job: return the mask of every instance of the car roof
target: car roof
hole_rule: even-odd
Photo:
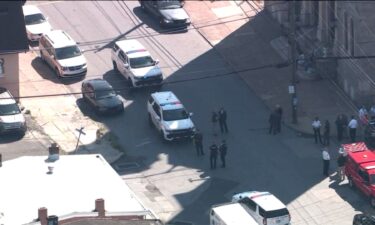
[[[156,92],[152,94],[151,94],[157,103],[163,110],[167,110],[184,108],[183,104],[180,101],[173,92],[169,91],[165,91],[167,92]]]
[[[59,48],[63,47],[72,46],[76,45],[76,42],[71,38],[69,34],[62,30],[52,30],[43,35],[48,39],[49,39],[51,43],[54,48]]]
[[[106,80],[102,79],[93,79],[84,81],[85,83],[89,83],[95,90],[105,90],[112,89],[112,87]]]
[[[370,168],[371,165],[375,165],[375,154],[367,148],[366,144],[363,142],[356,142],[358,143],[344,144],[342,146],[344,149],[348,154],[348,155],[356,164],[360,165],[365,169],[375,169],[375,167],[374,168]]]
[[[25,5],[23,6],[22,7],[24,16],[36,14],[42,14],[42,13],[39,9],[39,8],[34,5]]]
[[[213,205],[212,209],[220,218],[222,220],[227,224],[254,224],[252,225],[258,224],[252,216],[246,211],[241,204],[237,203],[223,203],[225,204],[217,205]]]
[[[12,95],[10,93],[6,88],[0,87],[0,105],[2,105],[15,104],[16,102]]]
[[[258,205],[265,210],[268,211],[276,210],[286,208],[285,204],[283,203],[271,193],[267,192],[249,191],[251,192],[245,192],[238,194],[241,195],[243,198],[246,197],[252,200]]]
[[[123,40],[115,42],[115,43],[120,49],[126,53],[129,58],[134,58],[144,56],[149,56],[150,54],[146,49],[139,41],[134,39],[129,39],[131,40]]]

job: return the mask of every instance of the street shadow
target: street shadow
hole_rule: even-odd
[[[22,140],[22,139],[25,135],[23,133],[17,132],[14,132],[10,133],[2,134],[0,137],[0,144],[6,144],[19,141]]]

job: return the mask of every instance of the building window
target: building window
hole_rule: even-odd
[[[6,61],[2,58],[0,58],[0,76],[4,76],[5,72],[4,66],[5,62]]]

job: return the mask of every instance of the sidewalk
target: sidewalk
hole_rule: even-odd
[[[288,48],[288,44],[283,36],[279,25],[264,12],[260,11],[258,5],[252,5],[246,1],[186,1],[185,7],[194,25],[201,34],[227,62],[235,71],[239,71],[270,64],[283,62],[285,58],[285,52]],[[286,125],[304,134],[312,134],[311,122],[318,115],[322,123],[329,119],[331,126],[331,136],[337,135],[334,122],[338,114],[343,113],[347,115],[357,115],[356,108],[343,92],[329,80],[324,79],[313,81],[300,79],[296,87],[298,100],[298,106],[297,110],[298,124],[292,124],[291,96],[287,92],[292,78],[290,66],[285,68],[269,68],[237,73],[263,101],[272,110],[276,104],[280,104],[284,111],[284,121]],[[203,27],[209,24],[217,24],[212,26]],[[233,21],[226,23],[219,22]]]
[[[77,105],[77,99],[71,95],[63,96],[41,97],[35,98],[26,98],[20,99],[21,104],[25,107],[25,110],[29,110],[32,118],[41,128],[43,133],[49,137],[50,141],[58,143],[64,154],[93,154],[97,153],[102,154],[105,159],[110,163],[118,159],[123,153],[111,147],[111,143],[106,139],[100,141],[100,144],[96,144],[96,133],[97,129],[106,130],[102,125],[83,115]],[[48,67],[39,60],[38,56],[32,51],[25,54],[20,54],[20,96],[36,96],[48,94],[59,94],[63,93],[67,94],[71,92],[67,88],[64,84],[56,83],[57,77],[52,77],[52,74]],[[78,135],[77,129],[84,127],[84,131],[87,135],[81,135],[78,150],[75,151],[77,143]],[[44,79],[43,76],[48,76],[48,79]]]

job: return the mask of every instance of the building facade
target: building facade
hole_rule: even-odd
[[[314,54],[315,56],[322,57],[330,56],[331,60],[316,60],[317,66],[321,65],[319,75],[324,78],[329,78],[336,82],[357,105],[364,105],[369,106],[375,104],[375,75],[373,72],[375,68],[375,59],[370,58],[375,55],[375,22],[374,18],[375,2],[371,1],[295,1],[296,24],[297,34],[297,41],[300,53],[307,54]],[[290,28],[290,14],[292,1],[265,1],[265,10],[286,29]]]

